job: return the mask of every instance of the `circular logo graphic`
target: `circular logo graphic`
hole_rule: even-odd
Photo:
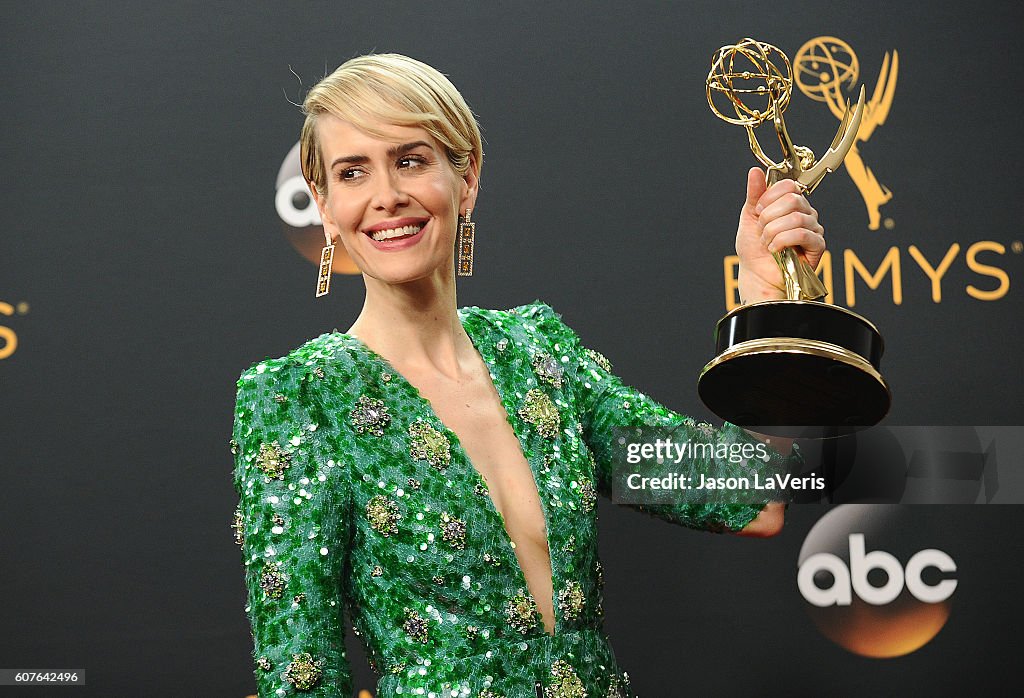
[[[849,45],[840,39],[833,37],[818,37],[807,42],[800,48],[793,62],[796,83],[803,94],[817,101],[826,102],[826,91],[832,91],[835,98],[841,103],[841,85],[848,82],[851,87],[856,83],[859,72],[858,58]]]
[[[898,657],[915,651],[933,639],[948,621],[951,608],[951,598],[957,586],[955,562],[947,553],[934,547],[921,518],[913,516],[913,507],[878,504],[847,504],[833,509],[820,519],[808,534],[799,554],[797,584],[811,619],[825,636],[848,651],[865,657],[882,658]]]
[[[279,170],[276,182],[275,207],[283,226],[285,235],[294,248],[315,267],[319,268],[322,250],[326,243],[326,237],[316,204],[301,172],[300,159],[300,144],[296,143],[285,157]],[[341,274],[358,274],[361,272],[348,255],[343,245],[339,243],[335,248],[332,271]]]

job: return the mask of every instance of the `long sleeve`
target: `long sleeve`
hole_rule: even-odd
[[[290,695],[334,697],[352,695],[351,674],[344,647],[343,592],[350,524],[345,509],[348,499],[347,476],[337,454],[332,452],[327,415],[314,387],[315,372],[282,359],[268,359],[245,370],[238,381],[231,450],[234,455],[234,487],[240,498],[234,521],[236,542],[241,544],[247,594],[246,612],[251,624],[258,695],[262,698],[279,698]]]
[[[708,478],[757,475],[762,483],[772,476],[788,472],[803,461],[797,448],[791,456],[783,456],[735,425],[727,422],[719,429],[671,410],[635,388],[625,385],[602,354],[583,345],[578,336],[549,305],[539,300],[530,305],[539,330],[550,337],[559,360],[570,370],[582,426],[582,435],[594,457],[595,478],[598,491],[611,499],[615,460],[622,457],[615,450],[616,427],[652,427],[672,429],[673,440],[690,442],[699,455],[688,463],[690,472],[703,474]],[[762,496],[750,492],[667,490],[645,492],[644,503],[616,502],[664,520],[687,527],[717,532],[738,531],[754,519],[767,503],[778,497],[767,491]],[[755,452],[760,456],[742,460],[732,457],[746,447],[746,454]]]

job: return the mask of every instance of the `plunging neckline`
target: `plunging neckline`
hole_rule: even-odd
[[[501,386],[500,367],[492,360],[486,358],[474,334],[466,324],[470,313],[457,309],[459,320],[488,373],[514,435],[519,443],[520,454],[527,463],[530,469],[544,524],[544,532],[551,572],[553,631],[550,635],[544,627],[541,615],[540,630],[543,635],[558,636],[559,623],[556,599],[557,595],[556,571],[547,512],[542,496],[538,479],[538,470],[533,461],[526,454],[528,445],[525,438],[526,430],[518,430],[515,421],[519,416],[515,409],[509,413],[509,401]],[[455,445],[477,480],[485,489],[488,508],[498,519],[518,575],[527,591],[534,596],[521,563],[515,553],[515,546],[507,527],[505,518],[498,509],[492,496],[490,488],[479,469],[474,465],[457,433],[443,422],[428,398],[386,359],[368,346],[357,336],[345,333],[339,333],[348,338],[371,359],[383,365],[389,373],[412,391],[415,396],[449,437],[450,442]],[[504,351],[514,350],[515,343],[507,337],[508,345]]]

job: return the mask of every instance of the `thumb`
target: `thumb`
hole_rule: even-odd
[[[752,167],[748,172],[745,204],[751,209],[755,207],[758,201],[766,190],[766,183],[765,172],[757,167]]]

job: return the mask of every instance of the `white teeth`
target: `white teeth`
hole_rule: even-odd
[[[372,231],[371,236],[376,241],[382,241],[391,238],[414,234],[420,230],[426,224],[415,224],[391,229]]]

